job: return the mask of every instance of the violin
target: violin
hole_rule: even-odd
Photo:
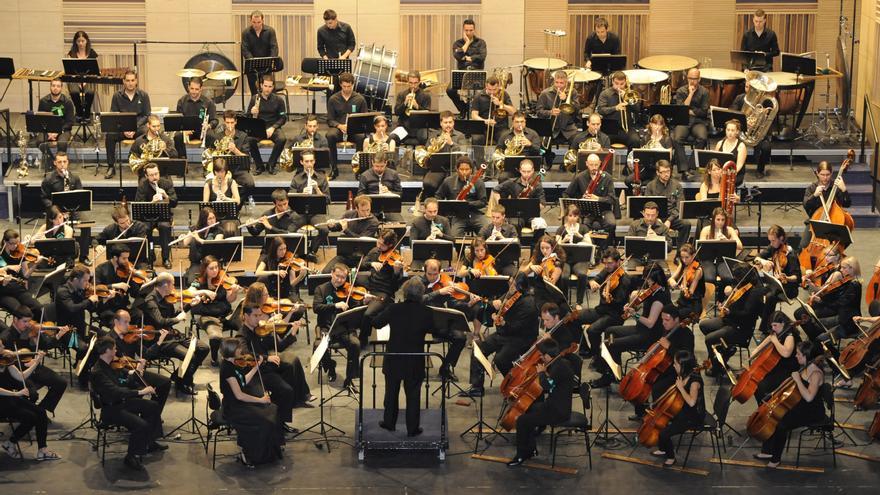
[[[450,296],[455,299],[461,301],[467,300],[472,296],[479,298],[482,298],[474,294],[469,291],[469,286],[463,282],[453,282],[452,277],[446,273],[441,273],[439,276],[439,282],[432,286],[432,291],[436,292],[446,287],[453,287],[453,290]]]
[[[352,286],[351,282],[347,282],[335,290],[337,298],[344,299],[350,298],[356,301],[360,301],[364,299],[364,297],[371,294],[364,287],[358,286]]]
[[[254,330],[255,334],[260,337],[265,337],[274,333],[275,334],[284,335],[292,325],[286,322],[281,321],[269,320],[261,321]]]
[[[731,392],[732,398],[743,404],[747,402],[755,393],[759,384],[780,362],[783,358],[772,343],[768,343],[754,358],[749,365],[739,376]],[[777,335],[777,339],[782,343],[796,326],[802,322],[797,322],[789,326]]]
[[[130,262],[128,262],[119,265],[116,269],[116,273],[120,278],[124,278],[139,285],[144,284],[150,277],[146,270],[137,270],[132,266]]]
[[[869,305],[874,301],[880,298],[880,268],[875,268],[874,272],[867,285],[865,299],[867,305]]]
[[[241,356],[237,357],[233,360],[233,364],[237,367],[242,368],[252,368],[257,365],[257,359],[251,354],[242,354]]]
[[[554,269],[560,267],[561,263],[556,253],[552,253],[548,256],[543,258],[539,265],[541,268],[544,276],[547,277],[552,273]]]
[[[221,269],[215,277],[211,279],[211,285],[217,288],[222,287],[226,290],[231,290],[232,286],[237,285],[237,278],[230,276],[228,276],[226,270]]]
[[[295,257],[292,252],[288,251],[282,259],[278,263],[278,269],[289,269],[293,268],[295,271],[299,271],[305,269],[310,273],[317,273],[317,270],[306,266],[306,261],[303,259]]]
[[[127,356],[122,356],[120,357],[115,357],[110,363],[111,369],[116,370],[136,370],[139,362]]]
[[[829,273],[832,273],[839,270],[839,263],[825,262],[810,273],[804,275],[801,285],[802,288],[807,288],[810,282],[814,285],[819,285],[822,276]],[[880,278],[878,278],[878,282],[880,282]],[[871,304],[869,300],[867,304]],[[869,290],[870,292],[870,285]]]
[[[853,280],[853,277],[848,275],[841,278],[835,281],[827,283],[821,287],[818,291],[811,295],[807,303],[807,304],[812,306],[816,299],[820,297],[824,296],[836,290],[847,283]]]
[[[515,289],[504,301],[498,311],[491,316],[496,327],[503,326],[504,322],[504,316],[521,297],[522,293]]]
[[[67,329],[69,332],[70,326],[58,326],[53,322],[49,321],[45,321],[41,323],[37,323],[34,321],[30,321],[28,325],[28,329],[31,339],[36,339],[38,334],[44,334],[50,337],[54,337],[61,331]]]
[[[718,308],[719,313],[723,316],[726,316],[729,311],[731,305],[732,305],[740,299],[752,288],[753,284],[751,283],[747,283],[734,289],[728,297]]]
[[[869,350],[880,337],[880,320],[872,325],[870,329],[851,342],[841,351],[839,359],[841,365],[849,371],[858,367],[863,361],[867,355]]]
[[[676,385],[672,385],[656,400],[651,408],[646,412],[642,424],[638,430],[638,438],[640,443],[647,447],[652,447],[658,445],[659,435],[678,414],[684,408],[685,402],[684,398]],[[698,374],[703,370],[711,368],[711,361],[706,360],[703,364],[694,368],[691,374]]]
[[[148,341],[152,341],[156,339],[157,335],[159,335],[161,331],[150,325],[147,325],[142,328],[135,325],[129,325],[128,329],[123,336],[123,341],[128,344],[134,344],[141,340]]]
[[[683,294],[685,298],[690,298],[692,295],[690,291],[690,288],[693,283],[698,272],[701,268],[700,262],[694,259],[688,266],[685,270],[683,276],[681,289]]]
[[[771,261],[773,265],[773,274],[777,279],[784,274],[784,270],[786,269],[788,260],[788,256],[787,256],[791,249],[788,245],[782,244],[780,248],[771,256]]]
[[[481,260],[477,259],[473,260],[473,268],[481,273],[481,275],[490,276],[497,276],[498,273],[494,265],[495,263],[495,258],[491,255],[487,254],[485,258]]]
[[[182,291],[173,290],[167,295],[163,297],[166,303],[172,304],[176,304],[182,301],[184,305],[192,304],[195,297],[195,292],[192,288],[188,288]]]
[[[869,408],[876,404],[880,395],[880,358],[871,365],[868,365],[863,376],[863,381],[856,393],[854,400],[854,407],[858,410],[864,410]]]
[[[630,310],[634,311],[640,307],[646,300],[662,288],[658,283],[654,282],[649,287],[640,289],[633,301],[624,306],[624,312],[622,317],[625,321],[627,318],[627,311]]]
[[[801,393],[793,378],[789,376],[773,391],[771,395],[750,417],[747,423],[747,429],[750,436],[761,441],[765,441],[772,436],[783,417],[802,400]],[[824,359],[824,355],[820,355],[813,362],[817,362]],[[823,400],[820,398],[815,396],[815,400]]]
[[[16,352],[9,350],[5,350],[0,356],[0,366],[4,367],[16,364],[19,362],[23,365],[30,362],[36,357],[37,353],[24,348]]]
[[[503,397],[511,397],[515,392],[521,388],[528,378],[536,373],[536,368],[541,358],[541,354],[538,350],[538,344],[543,339],[539,339],[523,354],[513,363],[513,367],[503,379],[500,388]],[[579,317],[580,311],[573,311],[569,313],[547,332],[551,338],[556,329],[574,321]]]
[[[104,284],[90,284],[89,288],[86,291],[86,296],[89,297],[95,295],[100,299],[104,300],[109,299],[115,297],[117,293],[116,289],[111,288]]]
[[[261,311],[265,314],[272,314],[277,312],[282,313],[288,313],[294,310],[294,309],[305,308],[311,309],[311,305],[300,303],[293,303],[289,298],[284,298],[279,301],[271,297],[270,296],[265,303],[261,305]]]
[[[625,266],[625,261],[620,264],[616,270],[609,275],[603,283],[604,287],[602,291],[602,297],[606,304],[610,304],[613,300],[613,293],[616,289],[625,273],[624,264]]]
[[[526,376],[522,379],[522,383],[510,391],[507,401],[508,406],[504,415],[499,422],[505,431],[510,431],[515,428],[517,419],[530,408],[533,403],[543,395],[543,388],[538,379],[538,373],[535,368],[530,371],[524,370]],[[576,352],[578,348],[578,344],[574,341],[569,347],[563,350],[546,365],[547,369],[555,361],[569,354]]]
[[[402,255],[396,249],[392,249],[387,251],[380,254],[378,260],[380,263],[387,264],[392,266],[399,261],[402,261]]]

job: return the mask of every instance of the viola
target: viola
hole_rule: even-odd
[[[399,261],[402,261],[402,255],[395,249],[391,249],[380,254],[378,261],[384,264],[393,265]]]
[[[497,276],[498,273],[494,265],[495,263],[495,259],[492,255],[488,255],[482,260],[475,259],[473,263],[473,268],[478,271],[483,275],[488,276]]]
[[[625,261],[620,264],[616,270],[609,275],[603,283],[604,287],[602,293],[602,297],[606,304],[610,304],[613,300],[613,293],[619,285],[620,279],[625,275],[625,268],[624,270]]]
[[[130,262],[128,262],[119,265],[116,269],[116,273],[120,278],[124,278],[136,284],[141,285],[145,283],[150,277],[148,273],[144,270],[137,270],[132,266]]]
[[[493,322],[496,327],[503,326],[504,322],[504,316],[519,299],[522,295],[521,291],[514,290],[504,301],[499,309],[496,313],[492,315]]]
[[[123,337],[123,341],[128,344],[134,344],[141,340],[148,341],[152,341],[156,339],[157,335],[159,335],[161,331],[150,325],[147,325],[142,328],[135,325],[130,325]]]
[[[182,291],[172,290],[172,292],[165,296],[164,295],[164,299],[167,303],[172,304],[176,304],[182,301],[184,305],[191,304],[195,297],[195,291],[189,288]]]
[[[360,301],[364,299],[364,297],[370,294],[365,287],[357,286],[352,286],[351,283],[347,282],[335,290],[337,298],[344,299],[350,298],[356,301]]]
[[[236,367],[243,368],[251,368],[257,365],[257,361],[255,357],[251,354],[244,354],[233,359],[233,363]]]
[[[752,283],[748,283],[734,289],[728,297],[722,304],[718,309],[719,313],[725,316],[729,311],[731,306],[740,299],[752,288],[753,284]]]
[[[639,441],[643,445],[649,447],[657,446],[660,432],[667,427],[669,423],[673,420],[684,407],[685,403],[684,397],[675,385],[672,385],[656,400],[651,408],[646,413],[644,417],[643,422],[637,432]],[[711,368],[711,362],[707,359],[703,364],[694,368],[691,374],[697,374],[706,369]]]
[[[449,295],[454,299],[462,301],[467,300],[473,295],[475,297],[481,297],[470,292],[467,284],[463,282],[453,282],[452,277],[446,273],[442,273],[439,275],[440,281],[432,286],[432,291],[435,292],[446,287],[453,287],[453,292]]]
[[[792,248],[783,243],[780,248],[771,256],[771,261],[773,265],[773,275],[777,278],[784,274],[784,270],[786,269],[788,260],[788,254]]]
[[[700,262],[694,259],[689,265],[685,271],[683,276],[682,285],[681,289],[683,294],[686,298],[690,298],[691,296],[690,288],[694,281],[698,273],[701,268]]]
[[[835,281],[827,283],[821,287],[818,291],[811,295],[807,303],[812,306],[816,299],[824,296],[838,289],[847,283],[853,280],[853,277],[848,275],[841,278]]]
[[[60,331],[71,328],[68,326],[57,326],[53,321],[46,321],[39,323],[31,321],[28,326],[28,330],[30,334],[30,339],[36,339],[37,334],[44,334],[50,337],[55,337]]]
[[[538,345],[543,339],[539,339],[524,353],[514,362],[514,366],[503,379],[500,388],[503,397],[511,397],[513,393],[521,387],[529,377],[536,373],[536,368],[541,358],[541,354],[538,350]],[[558,328],[574,321],[579,317],[580,311],[573,311],[569,313],[548,331],[550,339]]]
[[[759,383],[776,367],[783,358],[772,343],[768,343],[751,362],[748,367],[741,373],[734,386],[731,392],[732,398],[743,404],[747,402],[755,393]],[[777,337],[780,342],[784,341],[797,324],[792,324],[782,331]]]
[[[634,311],[638,309],[645,301],[662,288],[658,283],[654,282],[650,286],[639,291],[634,299],[624,307],[624,313],[622,317],[625,321],[627,318],[627,308]]]
[[[854,400],[854,407],[858,410],[865,410],[875,405],[880,397],[880,358],[871,365],[868,365],[863,376],[863,381],[856,393]]]
[[[222,287],[226,290],[231,290],[232,286],[237,285],[237,279],[234,277],[228,275],[226,271],[221,269],[216,276],[211,279],[211,285],[215,287]]]
[[[874,272],[872,276],[868,282],[866,289],[865,301],[868,306],[874,301],[880,298],[880,268],[875,268]]]
[[[870,329],[851,342],[841,351],[839,359],[840,364],[849,371],[858,367],[863,361],[867,355],[869,350],[880,337],[880,320],[872,325]]]
[[[504,415],[501,419],[500,423],[503,429],[510,432],[516,425],[516,420],[530,408],[533,403],[543,395],[543,388],[538,379],[538,371],[534,369],[524,377],[519,385],[511,390],[507,399],[507,407]],[[557,360],[569,354],[576,352],[578,348],[578,343],[572,343],[569,347],[563,350],[545,366],[548,367]]]
[[[0,366],[4,366],[4,367],[20,363],[23,365],[29,362],[36,357],[37,353],[31,351],[25,348],[23,348],[16,352],[9,350],[4,350],[2,354],[0,354]]]

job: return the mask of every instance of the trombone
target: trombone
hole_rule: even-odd
[[[554,108],[558,108],[561,114],[571,115],[575,113],[576,107],[571,102],[574,86],[574,79],[573,75],[569,74],[568,81],[565,88],[566,96],[565,101],[560,103],[559,92],[557,91],[554,103]],[[553,136],[553,132],[556,126],[559,114],[553,116],[551,126],[550,136],[544,138],[542,143],[543,147],[549,149],[552,144]]]
[[[636,104],[641,100],[639,93],[631,88],[629,81],[627,80],[625,88],[620,94],[620,102],[626,104],[626,107],[620,110],[620,117],[621,127],[625,132],[629,132],[629,106]]]

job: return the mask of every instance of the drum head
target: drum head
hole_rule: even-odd
[[[583,69],[577,69],[579,70],[566,71],[569,73],[569,77],[573,78],[575,83],[580,83],[591,82],[599,79],[602,77],[600,73],[589,70]]]
[[[668,80],[668,75],[664,72],[646,69],[633,69],[622,71],[626,74],[631,85],[640,84],[654,84]]]
[[[183,67],[187,69],[198,69],[202,71],[206,74],[217,71],[226,70],[236,71],[235,64],[223,54],[212,52],[204,52],[196,55],[189,59]],[[212,99],[217,104],[223,103],[234,95],[240,78],[226,81],[203,79],[203,94]],[[184,90],[187,90],[188,78],[181,78]]]
[[[675,55],[657,55],[644,58],[638,61],[638,66],[644,69],[663,71],[668,72],[682,71],[698,66],[697,60],[690,57]]]
[[[714,81],[739,81],[745,79],[745,74],[741,71],[737,71],[732,69],[720,68],[706,68],[704,69],[700,69],[701,78]]]
[[[569,65],[566,61],[560,59],[541,57],[539,58],[534,58],[523,61],[523,65],[531,69],[542,70],[557,70]]]

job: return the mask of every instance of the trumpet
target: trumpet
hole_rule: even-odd
[[[405,115],[408,117],[411,113],[417,103],[415,99],[415,90],[410,90],[406,97],[406,104]]]

